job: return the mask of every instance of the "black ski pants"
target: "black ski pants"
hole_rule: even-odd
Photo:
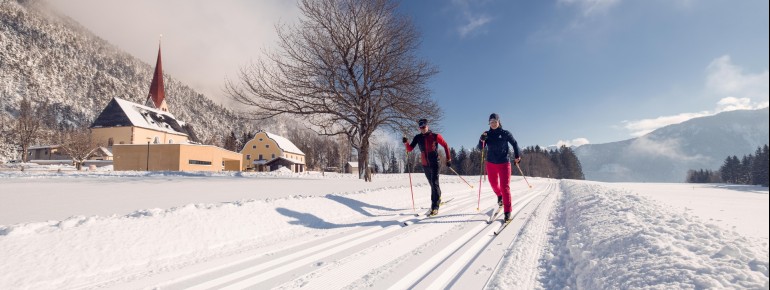
[[[439,184],[439,166],[437,161],[435,162],[428,162],[428,165],[423,167],[424,172],[429,183],[431,188],[431,199],[432,203],[431,205],[431,209],[438,209],[440,204],[441,198],[441,190]]]

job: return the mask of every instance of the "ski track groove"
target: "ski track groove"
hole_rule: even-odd
[[[379,221],[384,223],[399,222],[388,226],[359,228],[297,244],[290,248],[250,257],[178,278],[158,286],[165,289],[264,289],[268,288],[291,289],[328,289],[372,287],[379,289],[431,289],[465,287],[476,289],[486,286],[500,270],[506,251],[510,250],[523,230],[532,218],[533,213],[555,189],[555,182],[542,183],[531,193],[529,188],[515,190],[517,199],[512,202],[514,221],[497,238],[492,234],[498,228],[500,216],[490,224],[486,223],[490,208],[493,212],[497,204],[482,211],[476,211],[477,195],[467,194],[467,189],[445,193],[443,197],[455,199],[442,207],[438,216],[424,219],[408,213],[390,216]],[[488,201],[494,198],[490,188],[483,192],[483,200]],[[290,253],[273,259],[268,257],[281,252]],[[536,205],[532,202],[539,197],[543,197]],[[407,227],[402,224],[409,221],[414,222]],[[404,271],[403,276],[395,276]],[[482,219],[474,220],[478,215]]]
[[[411,214],[405,216],[398,216],[394,219],[381,220],[384,222],[397,221],[399,225],[392,225],[384,228],[378,227],[371,227],[364,229],[354,229],[347,232],[340,237],[309,248],[303,246],[313,244],[313,240],[296,246],[291,249],[285,249],[256,257],[247,258],[231,264],[232,266],[272,255],[278,252],[293,251],[293,253],[255,265],[235,271],[190,287],[183,287],[187,289],[209,289],[224,285],[240,280],[235,287],[245,284],[261,282],[297,268],[311,263],[319,258],[337,253],[354,246],[403,227],[402,222],[417,219]],[[175,288],[173,284],[183,284],[187,281],[210,274],[215,270],[207,270],[189,275],[181,279],[176,279],[172,282],[159,285],[165,288]],[[464,197],[457,197],[452,202],[445,205],[442,209],[453,208],[465,200],[469,200],[473,197],[468,195]],[[270,267],[274,267],[266,273],[264,271]],[[408,227],[415,227],[414,224]],[[245,277],[246,282],[242,282]]]

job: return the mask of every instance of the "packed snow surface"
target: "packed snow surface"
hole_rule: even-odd
[[[322,173],[187,173],[167,172],[60,171],[48,169],[0,172],[0,289],[76,289],[99,288],[130,289],[240,289],[244,288],[313,289],[436,289],[615,289],[638,288],[665,289],[768,289],[768,233],[768,213],[768,188],[715,185],[608,183],[530,178],[531,190],[519,176],[512,179],[513,221],[500,235],[494,235],[501,222],[485,223],[497,200],[485,180],[479,185],[479,176],[464,176],[473,188],[455,176],[440,176],[444,201],[439,216],[425,219],[413,215],[427,210],[430,190],[422,174],[411,174],[415,208],[408,174],[376,175],[370,184],[351,175]]]

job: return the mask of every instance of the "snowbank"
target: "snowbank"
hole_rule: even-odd
[[[552,248],[545,263],[544,286],[550,289],[616,289],[639,288],[672,289],[768,289],[768,258],[767,245],[752,245],[751,241],[733,232],[729,232],[687,214],[676,214],[650,200],[628,192],[589,182],[561,181],[564,195],[551,237]]]

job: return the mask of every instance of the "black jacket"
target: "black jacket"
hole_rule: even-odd
[[[496,129],[490,129],[487,133],[487,139],[485,145],[487,148],[487,155],[486,160],[491,163],[497,164],[501,164],[506,162],[510,162],[510,152],[508,144],[512,145],[514,152],[514,158],[520,158],[520,150],[517,142],[509,131],[505,130],[501,126]],[[480,140],[476,148],[482,149],[482,143]]]

